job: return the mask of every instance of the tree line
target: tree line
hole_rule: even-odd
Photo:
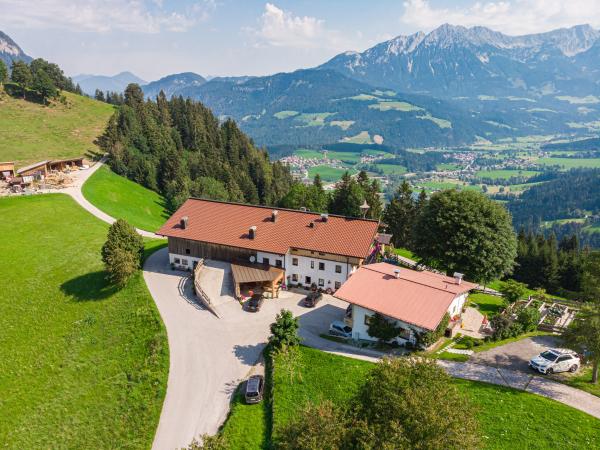
[[[230,120],[220,123],[210,110],[198,102],[180,97],[174,97],[168,100],[162,91],[155,100],[145,100],[141,88],[136,84],[130,84],[125,90],[123,103],[111,118],[105,131],[98,142],[102,149],[110,155],[109,164],[114,171],[162,194],[169,210],[174,210],[191,196],[254,204],[274,205],[288,192],[293,182],[289,169],[279,162],[271,163],[266,151],[255,147],[252,141]]]
[[[45,105],[51,99],[58,99],[61,91],[65,91],[83,95],[80,86],[73,83],[72,79],[64,75],[63,71],[57,64],[49,62],[41,58],[36,58],[28,64],[24,61],[16,60],[13,61],[9,73],[7,68],[3,61],[0,61],[0,85],[9,80],[19,87],[23,99],[26,99],[27,92],[32,92],[40,98]]]
[[[118,106],[124,104],[124,94],[122,93],[107,90],[106,92],[99,89],[95,90],[94,98],[95,100]]]

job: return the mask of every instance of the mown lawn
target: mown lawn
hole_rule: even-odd
[[[114,110],[112,105],[90,99],[90,98],[63,92],[67,100],[67,105],[55,102],[48,106],[8,96],[0,89],[0,161],[16,161],[17,168],[36,161],[89,155],[100,151],[93,141],[104,131],[108,121]]]
[[[65,194],[0,199],[0,233],[3,243],[0,270],[2,281],[0,297],[0,441],[5,448],[26,449],[51,448],[98,448],[149,449],[152,443],[165,394],[168,369],[168,347],[165,330],[140,272],[120,292],[106,283],[99,251],[106,237],[108,226],[85,211]],[[147,250],[164,245],[162,241],[150,241]]]
[[[95,206],[112,217],[125,219],[137,228],[149,231],[156,231],[165,222],[169,215],[164,205],[164,199],[157,193],[113,172],[109,167],[104,165],[97,170],[84,184],[82,190],[84,197]]]
[[[455,379],[453,382],[461,392],[470,397],[481,427],[481,448],[492,449],[525,448],[530,449],[571,448],[593,448],[600,440],[600,421],[584,413],[549,399],[513,389],[482,383]],[[279,359],[275,360],[273,417],[274,437],[281,428],[298,413],[307,401],[317,402],[327,399],[339,404],[347,402],[357,391],[373,363],[349,359],[301,346],[299,360],[294,371],[286,370]]]
[[[468,299],[470,303],[470,306],[476,307],[482,314],[486,315],[490,318],[498,313],[506,307],[506,303],[503,297],[493,295],[489,294],[479,293],[473,293],[469,295]]]

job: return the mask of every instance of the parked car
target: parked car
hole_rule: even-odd
[[[264,386],[264,377],[261,375],[254,375],[249,378],[246,383],[245,400],[247,404],[253,404],[258,403],[262,400],[263,396]]]
[[[541,353],[529,361],[529,366],[533,369],[545,374],[550,374],[560,372],[576,372],[581,364],[579,356],[573,351],[566,349],[550,349]]]
[[[303,300],[303,305],[306,307],[310,308],[315,307],[318,302],[323,299],[323,294],[318,292],[312,292],[306,296]]]
[[[352,338],[352,328],[341,321],[333,321],[330,325],[329,330],[329,334],[335,336],[346,338]]]
[[[263,303],[265,298],[262,294],[253,294],[251,298],[247,301],[246,306],[246,310],[250,312],[256,312],[260,311],[260,309]]]

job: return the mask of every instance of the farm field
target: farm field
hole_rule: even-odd
[[[346,169],[330,167],[331,166],[320,165],[322,166],[315,166],[310,168],[308,172],[308,176],[312,179],[317,174],[319,174],[322,180],[328,182],[335,182],[339,180],[345,172],[349,172],[351,175],[357,172],[353,169]]]
[[[539,172],[527,170],[482,170],[478,171],[475,175],[482,178],[501,179],[509,179],[512,177],[525,177],[529,178],[539,174]]]
[[[389,175],[399,175],[403,174],[407,172],[407,168],[403,166],[399,165],[391,164],[376,164],[374,165],[384,173],[382,174]]]
[[[164,201],[159,194],[115,173],[108,166],[103,165],[87,180],[82,189],[84,197],[95,206],[112,217],[125,219],[137,228],[149,231],[156,231],[165,222],[169,215],[164,205]]]
[[[123,289],[117,290],[106,283],[99,251],[106,237],[108,226],[78,206],[70,197],[61,193],[0,199],[1,220],[0,229],[9,258],[0,259],[3,287],[0,293],[2,342],[11,344],[0,346],[0,375],[2,390],[2,406],[0,410],[0,437],[5,448],[112,448],[149,449],[153,441],[165,393],[169,361],[166,333],[140,272]],[[147,241],[147,252],[163,245],[162,240]]]
[[[371,109],[376,109],[380,111],[390,111],[390,110],[403,112],[420,111],[423,109],[407,102],[397,101],[387,101],[379,100],[377,103],[367,106]]]
[[[470,185],[462,182],[458,181],[419,181],[414,184],[420,188],[421,187],[430,192],[438,190],[453,189],[475,190],[480,191],[482,190],[481,186],[477,185]]]
[[[63,92],[67,100],[66,105],[56,102],[46,106],[5,95],[0,89],[0,161],[15,161],[18,168],[33,162],[48,159],[57,159],[80,156],[90,157],[100,150],[93,142],[104,130],[113,110],[114,106],[85,97]]]
[[[546,166],[559,166],[563,169],[566,170],[574,168],[600,168],[600,158],[569,158],[547,157],[543,157],[545,158],[540,158],[535,162],[539,165]]]

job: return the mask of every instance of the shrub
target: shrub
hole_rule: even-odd
[[[294,317],[291,311],[282,309],[276,317],[275,322],[270,325],[271,336],[269,338],[269,344],[276,350],[284,350],[290,346],[298,345],[301,340],[298,334],[299,324],[298,318]]]
[[[521,283],[511,279],[509,279],[501,284],[499,291],[503,296],[509,303],[514,303],[523,297],[527,291],[527,286],[523,283]]]
[[[428,347],[438,341],[444,334],[448,326],[450,320],[450,316],[447,312],[443,317],[441,321],[438,325],[435,331],[431,331],[424,333],[417,333],[417,345],[421,347]]]
[[[395,323],[387,319],[379,313],[376,313],[370,318],[368,328],[368,333],[371,337],[375,337],[381,342],[386,342],[391,340],[395,338],[400,334],[401,328],[395,325]]]
[[[509,318],[502,314],[494,316],[490,321],[490,324],[493,330],[492,339],[496,341],[509,338],[511,334],[510,328],[511,322]]]
[[[526,332],[533,331],[536,329],[541,317],[539,310],[529,307],[521,310],[518,315],[517,322],[522,325],[523,328]]]

